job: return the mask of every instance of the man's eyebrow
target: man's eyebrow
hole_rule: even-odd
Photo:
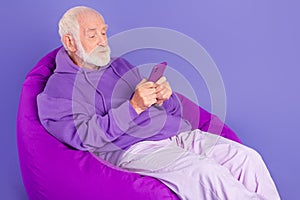
[[[96,28],[88,28],[85,30],[90,31],[96,31]]]
[[[97,28],[88,28],[85,30],[90,31],[96,31]],[[107,30],[108,26],[106,23],[105,26],[101,27],[101,30]]]

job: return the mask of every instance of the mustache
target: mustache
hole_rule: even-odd
[[[96,52],[103,53],[107,52],[111,49],[110,48],[107,44],[106,46],[98,46],[94,49],[93,50],[91,53],[92,54]]]

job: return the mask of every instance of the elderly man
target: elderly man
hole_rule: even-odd
[[[190,124],[182,118],[180,101],[171,88],[167,80],[163,77],[155,83],[141,78],[138,70],[125,60],[121,58],[110,58],[110,49],[108,45],[106,32],[107,27],[102,16],[95,10],[85,7],[74,7],[64,14],[59,23],[59,32],[64,47],[59,50],[56,59],[56,69],[48,81],[44,91],[37,98],[40,119],[45,129],[61,141],[77,149],[91,152],[115,165],[144,175],[148,175],[159,179],[183,199],[270,199],[275,200],[280,198],[272,179],[263,161],[257,152],[245,146],[218,136],[198,130],[191,130]]]

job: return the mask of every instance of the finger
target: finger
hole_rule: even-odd
[[[156,101],[157,96],[154,92],[154,94],[151,94],[140,96],[140,100],[143,105],[148,105],[149,103],[150,101],[150,103],[154,101]]]
[[[144,78],[137,84],[136,89],[140,87],[143,83],[147,82],[148,81]]]
[[[155,93],[151,94],[146,95],[148,96],[144,96],[145,101],[146,100],[150,100],[157,99],[157,94]]]
[[[138,96],[144,97],[142,96],[147,96],[153,94],[157,95],[156,94],[156,89],[154,88],[147,88],[141,87],[136,90],[136,92],[140,95]]]
[[[164,101],[162,100],[157,100],[156,104],[159,106],[161,106],[162,105]]]
[[[161,84],[167,80],[165,76],[162,76],[159,80],[154,83],[158,84]]]
[[[145,88],[156,88],[157,86],[158,85],[153,82],[150,82],[148,81],[143,83],[139,86]]]
[[[156,94],[158,99],[162,99],[163,95],[166,93],[166,89],[164,88],[163,87],[160,91],[156,91]]]
[[[144,103],[144,104],[146,107],[150,107],[151,106],[157,102],[156,98],[153,99],[152,97],[151,99],[147,99]]]
[[[156,87],[157,91],[159,91],[163,89],[163,88],[167,88],[167,89],[171,90],[171,88],[168,81],[166,81],[162,83]]]
[[[162,91],[166,88],[164,85],[160,85],[156,87],[156,93],[160,93]]]
[[[144,79],[136,86],[136,90],[142,88],[156,88],[157,86],[158,85],[152,82],[150,82],[145,79]]]
[[[156,92],[157,94],[161,94],[165,93],[170,92],[172,93],[171,86],[170,88],[169,84],[164,84],[162,85],[161,85],[157,87],[156,88]],[[166,83],[168,83],[167,81]]]
[[[157,94],[157,97],[160,101],[160,99],[165,100],[169,99],[172,94],[172,91],[171,91],[167,89],[166,89],[162,91]]]

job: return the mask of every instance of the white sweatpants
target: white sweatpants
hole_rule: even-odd
[[[225,138],[196,129],[190,132],[184,132],[169,139],[158,141],[144,141],[136,144],[129,148],[118,162],[118,166],[140,174],[155,177],[165,184],[178,195],[181,199],[188,200],[244,200],[253,199],[276,200],[280,199],[275,185],[261,157],[257,152],[250,148]]]

